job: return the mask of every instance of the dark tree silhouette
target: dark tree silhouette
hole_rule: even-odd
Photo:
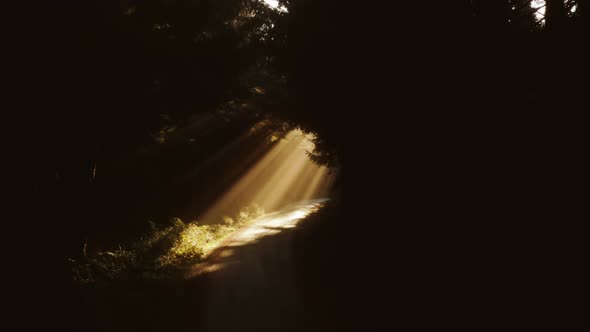
[[[564,0],[546,0],[546,7],[545,20],[546,30],[553,31],[562,29],[564,24],[566,24],[567,14],[565,5]]]

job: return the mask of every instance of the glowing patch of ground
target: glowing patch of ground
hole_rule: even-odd
[[[216,250],[212,250],[207,263],[200,265],[185,277],[190,278],[202,273],[207,273],[220,270],[230,264],[239,263],[229,260],[225,260],[221,262],[216,261],[221,258],[226,258],[233,255],[241,246],[254,243],[264,237],[277,234],[286,229],[294,228],[300,222],[310,215],[323,207],[328,199],[317,199],[306,201],[291,205],[276,212],[266,214],[256,219],[221,243]]]

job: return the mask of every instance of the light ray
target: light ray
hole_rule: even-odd
[[[215,202],[205,213],[200,216],[197,220],[205,223],[216,222],[225,215],[229,215],[233,211],[245,206],[256,205],[267,211],[271,211],[281,208],[289,203],[323,197],[318,195],[329,195],[332,175],[326,167],[315,165],[309,158],[307,152],[314,149],[313,144],[308,136],[298,130],[293,130],[277,143],[257,162],[252,166],[229,188]]]

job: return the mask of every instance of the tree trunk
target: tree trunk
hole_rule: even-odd
[[[577,16],[578,16],[580,20],[590,20],[590,0],[578,0],[576,1],[577,5]]]
[[[562,29],[566,22],[567,18],[567,14],[564,2],[564,0],[546,0],[545,28],[548,31],[558,31]]]
[[[496,28],[501,28],[505,27],[508,22],[510,16],[512,4],[507,1],[493,1],[477,0],[473,0],[471,3],[475,10],[478,16],[484,21],[486,25]]]

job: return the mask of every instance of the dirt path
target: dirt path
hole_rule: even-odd
[[[224,242],[222,246],[212,253],[207,263],[199,268],[199,277],[205,281],[205,317],[196,330],[216,331],[302,331],[304,321],[301,314],[304,310],[296,288],[292,244],[294,227],[309,214],[319,209],[325,200],[314,200],[292,205],[280,211],[263,216]]]

